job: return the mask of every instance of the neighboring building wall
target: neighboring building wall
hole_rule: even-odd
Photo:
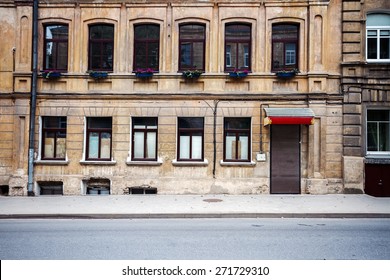
[[[29,89],[28,85],[30,81],[31,67],[31,6],[25,3],[10,1],[0,1],[0,32],[2,40],[0,47],[0,129],[1,133],[0,142],[0,185],[2,189],[2,194],[21,195],[25,194],[27,166],[28,124],[29,102],[27,93]],[[15,86],[22,90],[18,90],[17,97],[15,94]]]
[[[87,193],[88,181],[109,180],[111,194],[124,194],[130,187],[143,186],[156,187],[161,194],[212,193],[249,194],[270,193],[270,149],[271,143],[270,126],[264,126],[265,107],[310,108],[315,114],[315,125],[300,125],[300,193],[343,193],[342,144],[342,97],[340,90],[341,33],[335,31],[340,30],[341,1],[316,1],[296,0],[287,2],[273,1],[220,1],[154,1],[148,4],[143,1],[112,1],[101,3],[70,1],[63,3],[56,1],[41,2],[39,8],[39,69],[43,67],[44,25],[50,23],[67,24],[69,29],[68,71],[58,79],[52,80],[39,77],[35,145],[35,171],[36,193],[50,182],[63,182],[63,194],[74,195]],[[298,65],[300,72],[295,78],[285,80],[277,78],[272,71],[272,24],[285,22],[299,24]],[[251,73],[244,79],[231,79],[224,70],[225,23],[237,22],[251,25]],[[183,23],[199,23],[205,25],[205,71],[198,80],[185,81],[179,71],[179,26]],[[107,23],[115,25],[113,71],[107,79],[95,80],[88,77],[88,26],[92,23]],[[134,24],[151,23],[160,25],[159,71],[149,80],[138,79],[133,72],[133,58]],[[204,160],[199,162],[177,162],[178,117],[204,117]],[[231,117],[246,117],[251,119],[250,138],[250,158],[248,162],[230,163],[224,161],[224,119]],[[132,117],[158,117],[158,160],[153,162],[132,162]],[[86,122],[88,117],[112,117],[112,156],[110,161],[86,161]],[[66,157],[62,160],[42,160],[42,119],[49,116],[66,117]],[[16,63],[13,79],[14,89],[6,92],[13,97],[6,99],[21,105],[12,109],[24,108],[28,101],[24,95],[30,89],[31,59],[23,55],[23,48],[16,47]],[[24,14],[17,5],[6,9],[15,13],[14,34],[27,33],[25,37],[15,36],[15,45],[31,46],[31,30],[24,23]],[[8,156],[3,162],[13,162],[13,168],[0,170],[4,173],[17,175],[16,159]],[[12,133],[21,132],[14,120],[28,122],[28,116],[15,113]],[[31,6],[23,6],[23,11],[29,11],[26,19],[31,20]],[[13,46],[2,48],[1,56],[11,51]],[[24,153],[29,144],[25,139]],[[265,160],[257,156],[264,153]],[[214,127],[214,112],[217,123]],[[214,147],[214,128],[216,140]]]
[[[368,0],[364,1],[356,0],[343,0],[343,50],[342,71],[343,75],[342,84],[345,105],[343,111],[344,118],[343,141],[344,148],[343,149],[344,157],[343,161],[344,169],[344,184],[347,192],[356,193],[368,192],[366,183],[370,176],[364,173],[367,165],[374,165],[378,170],[384,166],[388,166],[390,157],[388,152],[370,154],[367,147],[367,110],[378,109],[390,110],[390,59],[381,59],[374,61],[368,61],[366,56],[367,46],[367,36],[366,32],[367,14],[377,13],[390,14],[390,2],[386,0]],[[378,183],[384,186],[387,184],[378,179]],[[390,135],[385,137],[389,139]]]

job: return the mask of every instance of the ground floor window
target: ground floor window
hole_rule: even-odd
[[[63,117],[44,116],[42,119],[42,159],[49,160],[47,159],[56,160],[64,160],[66,157],[66,134],[67,118]]]
[[[250,144],[251,124],[251,118],[224,118],[224,161],[236,161],[245,162],[250,161],[250,150],[251,142]]]
[[[158,119],[155,117],[132,117],[132,148],[133,146],[132,160],[146,160],[157,161],[157,129]]]
[[[111,160],[112,131],[112,117],[88,117],[87,120],[87,160]]]
[[[390,110],[380,109],[368,109],[367,112],[367,153],[378,154],[386,152],[386,153],[390,152]]]
[[[178,151],[177,160],[194,161],[202,161],[204,156],[203,155],[203,148],[204,126],[204,118],[200,117],[179,117],[178,120]]]

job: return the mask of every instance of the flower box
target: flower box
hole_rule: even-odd
[[[187,70],[183,72],[182,75],[185,79],[196,79],[200,77],[202,73],[201,71],[197,70]]]
[[[153,73],[136,73],[136,77],[141,78],[151,78],[153,75]]]
[[[290,78],[295,77],[298,72],[299,74],[299,70],[295,69],[291,69],[293,70],[284,70],[276,72],[276,76],[279,78]]]
[[[154,70],[150,68],[144,69],[143,69],[140,68],[135,70],[135,74],[137,78],[151,78],[153,76]]]
[[[94,79],[104,79],[108,77],[108,73],[103,71],[91,71],[90,73],[89,71],[89,76]]]
[[[42,72],[42,77],[46,79],[56,79],[60,78],[62,74],[60,73],[62,72],[52,71],[46,71]]]
[[[247,76],[249,74],[246,72],[230,72],[229,75],[229,77],[234,78],[243,78]]]

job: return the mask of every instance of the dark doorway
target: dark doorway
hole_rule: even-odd
[[[365,164],[365,192],[366,194],[378,197],[390,197],[390,164]]]
[[[271,125],[271,182],[270,182],[272,194],[300,194],[300,125]]]

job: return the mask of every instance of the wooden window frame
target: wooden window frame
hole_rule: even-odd
[[[89,161],[111,161],[112,157],[112,117],[87,117],[86,136],[86,160]],[[110,154],[109,158],[101,158],[101,147],[102,133],[109,133],[110,135]],[[89,157],[90,148],[89,137],[90,133],[98,133],[98,148],[97,146],[98,152],[98,156],[97,158],[93,158]],[[90,123],[91,119],[111,119],[111,128],[90,128]]]
[[[299,69],[299,35],[300,25],[297,23],[283,22],[279,22],[281,23],[276,23],[272,25],[272,45],[271,64],[271,68],[273,72],[287,70]],[[275,26],[281,26],[283,25],[294,26],[297,30],[297,34],[296,38],[292,39],[290,38],[274,39],[273,34],[273,30]],[[274,51],[275,53],[274,44],[276,43],[282,43],[283,45],[283,65],[279,67],[275,67],[274,58]],[[295,44],[296,48],[295,52],[295,64],[293,65],[286,65],[286,45],[289,44],[293,44],[291,43]]]
[[[197,23],[184,23],[179,25],[179,58],[178,65],[179,71],[193,70],[197,69],[195,70],[205,71],[205,57],[206,37],[206,28],[205,24]],[[181,36],[181,28],[184,26],[189,26],[192,25],[201,26],[203,29],[203,37],[202,39],[196,38],[198,39],[182,39]],[[190,43],[191,45],[191,66],[187,67],[182,67],[181,64],[182,55],[181,52],[181,47],[183,43]],[[203,67],[194,67],[194,49],[193,45],[194,43],[198,43],[201,42],[203,46],[203,50],[202,57]]]
[[[223,161],[226,162],[250,162],[251,160],[251,118],[249,117],[227,117],[225,118],[224,119],[224,140]],[[240,159],[237,158],[239,153],[238,152],[239,145],[238,144],[239,134],[243,134],[243,133],[247,134],[248,138],[248,146],[247,155],[248,159],[244,160]],[[227,134],[230,133],[234,133],[236,137],[235,153],[236,157],[235,159],[227,159],[226,156],[227,140],[226,142]],[[247,129],[231,128],[226,128],[226,122],[231,119],[234,119],[249,120],[249,128]]]
[[[133,151],[131,156],[131,160],[134,161],[157,161],[158,141],[158,118],[156,117],[133,117],[132,120],[132,147]],[[144,134],[144,152],[143,150],[144,157],[142,158],[137,158],[134,156],[135,138],[135,133],[138,132],[143,132]],[[147,154],[147,133],[149,132],[154,132],[156,133],[155,152],[155,157],[153,158],[148,158],[144,156]],[[151,119],[155,120],[156,124],[156,128],[148,128],[146,124],[144,128],[135,128],[135,119],[144,119],[142,120],[148,119],[152,120]]]
[[[178,127],[177,148],[177,161],[187,161],[200,162],[204,161],[204,118],[202,117],[178,117]],[[200,133],[202,138],[201,149],[201,158],[199,159],[193,159],[191,158],[192,152],[192,141],[193,135],[196,133]],[[190,158],[181,158],[180,155],[180,141],[181,135],[184,133],[189,133],[190,139],[189,148],[189,152]],[[189,119],[187,120],[196,119],[202,119],[202,128],[184,128],[180,127],[180,119]]]
[[[45,70],[53,71],[66,72],[68,69],[68,62],[69,40],[69,28],[68,24],[56,23],[50,23],[43,25],[44,31],[44,35],[43,56],[43,65],[42,69]],[[52,27],[54,26],[62,26],[67,27],[67,37],[65,40],[64,38],[60,39],[48,39],[47,36],[47,28]],[[48,43],[53,43],[53,45],[55,45],[56,52],[55,52],[57,55],[54,60],[55,62],[55,66],[51,68],[46,66],[48,62],[47,59],[47,49],[46,47]],[[59,58],[58,53],[58,47],[59,43],[65,43],[67,44],[66,55],[66,66],[63,68],[58,67],[59,61],[58,63]]]
[[[133,51],[134,62],[133,71],[137,71],[137,69],[144,69],[144,68],[148,69],[148,68],[153,70],[153,71],[157,72],[159,71],[160,59],[160,33],[158,34],[158,38],[156,39],[148,39],[150,38],[144,39],[145,38],[140,39],[136,37],[136,28],[138,28],[144,26],[148,27],[151,26],[158,27],[159,33],[160,31],[160,25],[158,24],[154,24],[148,23],[146,24],[140,24],[134,25],[134,53]],[[146,46],[146,52],[147,66],[143,67],[141,67],[137,66],[137,59],[136,50],[138,49],[137,45],[142,43],[147,45]],[[149,45],[153,43],[157,43],[157,52],[158,56],[157,61],[157,65],[154,67],[150,66],[150,62],[148,60]]]
[[[88,70],[93,71],[106,71],[111,72],[113,71],[114,61],[114,44],[115,32],[115,28],[114,24],[105,24],[107,23],[102,24],[96,23],[98,24],[93,24],[89,25],[88,34]],[[107,26],[112,27],[113,31],[112,38],[91,38],[91,28],[96,27],[98,26]],[[111,43],[112,47],[112,66],[110,67],[104,67],[106,68],[101,67],[103,64],[103,45],[108,43]],[[99,63],[100,67],[92,67],[92,45],[94,45],[95,44],[99,44],[100,46],[100,61]]]
[[[251,60],[252,54],[251,56],[252,42],[252,26],[250,23],[246,23],[232,22],[233,23],[228,23],[225,25],[224,48],[224,71],[226,71],[243,70],[251,71]],[[235,65],[233,65],[232,60],[232,49],[231,47],[229,53],[230,59],[230,63],[228,67],[227,62],[227,53],[228,55],[227,48],[228,44],[244,45],[247,44],[248,46],[248,53],[244,53],[243,55],[244,65],[246,60],[246,56],[248,56],[248,65],[240,68],[238,65],[239,61],[238,56],[239,58],[239,49],[240,48],[236,47],[236,51],[235,58],[236,56],[236,61]],[[227,31],[226,31],[229,26],[242,26],[249,27],[249,38],[247,39],[242,39],[238,40],[227,38]]]
[[[64,160],[67,158],[63,157],[56,157],[57,151],[57,140],[60,132],[61,133],[65,133],[65,142],[66,140],[67,134],[66,136],[67,130],[66,128],[67,124],[67,117],[59,116],[43,116],[42,119],[42,135],[41,156],[42,160]],[[47,132],[52,133],[54,133],[54,141],[53,145],[54,149],[53,153],[54,157],[46,157],[45,153],[46,135]],[[59,127],[45,127],[45,123],[50,119],[51,119],[55,117],[58,121]],[[61,121],[62,123],[64,119],[65,121],[65,128],[61,128]],[[59,137],[62,138],[64,137]]]

